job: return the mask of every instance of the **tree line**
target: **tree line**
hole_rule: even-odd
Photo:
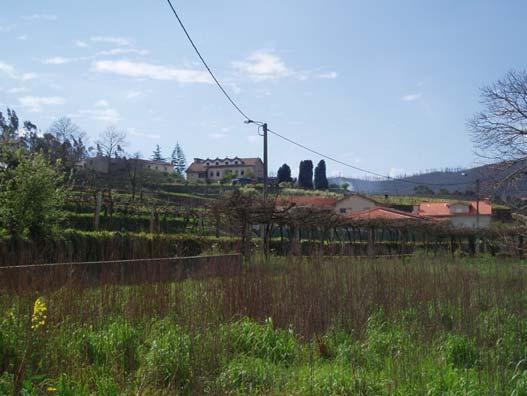
[[[328,189],[329,186],[326,174],[326,164],[324,160],[319,161],[313,172],[313,162],[310,160],[302,160],[299,165],[299,174],[296,180],[298,186],[305,189],[312,189],[323,190]],[[277,178],[278,183],[295,183],[291,175],[291,168],[285,163],[278,169]]]

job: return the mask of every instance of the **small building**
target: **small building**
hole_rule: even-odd
[[[89,170],[101,173],[109,173],[111,167],[112,172],[125,170],[131,167],[136,167],[140,169],[148,169],[156,172],[169,173],[174,173],[175,171],[173,165],[167,162],[124,157],[120,158],[109,158],[105,156],[96,156],[81,160],[75,164],[76,168]]]
[[[294,205],[298,207],[305,207],[327,209],[332,209],[337,214],[344,216],[350,213],[365,211],[376,207],[379,205],[376,201],[368,197],[358,194],[349,194],[340,199],[336,198],[313,195],[293,195],[280,197],[277,201],[277,206],[281,207],[285,207],[289,205]]]
[[[486,228],[490,226],[492,215],[492,208],[491,203],[487,200],[479,200],[479,206],[477,201],[432,202],[424,202],[418,205],[414,209],[414,214],[444,221],[450,221],[453,225],[458,227],[473,228],[479,227]]]
[[[257,179],[263,178],[264,170],[264,164],[260,158],[242,158],[238,157],[230,158],[225,158],[205,159],[195,158],[186,171],[187,180],[191,182],[202,181],[220,181],[227,175],[232,175],[236,178],[244,178],[249,177]]]

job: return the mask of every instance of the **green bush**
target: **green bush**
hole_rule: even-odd
[[[183,388],[190,382],[191,368],[190,356],[191,344],[191,340],[189,335],[183,332],[181,328],[177,325],[172,323],[168,320],[164,320],[154,325],[146,342],[147,347],[144,353],[142,372],[147,383],[169,387]]]
[[[431,381],[426,386],[426,390],[425,394],[431,396],[455,395],[472,396],[477,396],[482,394],[478,382],[478,376],[476,372],[472,370],[457,369],[452,367],[449,367],[443,370],[438,368],[433,371],[433,376]]]
[[[219,376],[216,382],[216,388],[224,394],[248,395],[249,394],[268,394],[271,388],[278,389],[282,381],[281,374],[279,367],[264,359],[246,356],[240,356],[231,361]]]
[[[83,334],[83,341],[81,344],[85,355],[89,363],[108,368],[113,367],[129,372],[135,369],[137,365],[137,352],[139,344],[139,339],[137,331],[128,323],[123,321],[113,321],[106,329],[100,330],[96,330],[90,329]]]
[[[263,325],[246,318],[245,318],[224,328],[224,333],[226,337],[226,341],[235,353],[243,354],[268,360],[276,364],[282,364],[289,365],[293,363],[298,356],[300,350],[300,346],[292,330],[288,330],[274,329],[272,319],[267,319]]]
[[[370,396],[379,396],[387,394],[383,381],[367,376],[363,371],[352,371],[351,368],[340,365],[321,365],[313,368],[308,366],[302,370],[299,376],[293,383],[290,393],[294,395],[330,396],[349,396],[353,395]]]
[[[444,346],[447,362],[456,368],[473,368],[477,363],[479,356],[478,350],[472,342],[464,336],[454,335],[449,335],[446,340]]]

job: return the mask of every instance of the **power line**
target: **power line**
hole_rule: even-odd
[[[251,121],[251,118],[247,116],[247,114],[240,108],[226,91],[216,77],[201,54],[188,32],[181,19],[172,4],[171,0],[167,0],[168,3],[179,23],[186,36],[203,64],[220,90],[227,99],[232,105],[247,121]]]
[[[466,185],[472,182],[454,183],[438,183],[418,182],[400,178],[396,178],[358,167],[337,159],[331,156],[322,153],[316,150],[310,148],[287,137],[280,134],[275,131],[268,129],[268,133],[269,132],[278,137],[305,150],[332,161],[355,170],[372,175],[377,177],[384,178],[388,180],[407,183],[416,185],[441,186],[449,186]]]
[[[315,154],[339,164],[361,172],[389,180],[402,182],[416,185],[435,186],[453,186],[470,184],[470,182],[458,183],[431,183],[423,182],[421,183],[409,180],[396,178],[358,167],[312,149],[304,145],[284,136],[268,128],[268,132],[288,142]],[[191,45],[212,78],[222,93],[232,105],[242,116],[245,120],[246,123],[253,123],[259,125],[259,129],[263,124],[262,122],[252,120],[237,104],[223,87],[207,63],[192,39],[186,28],[174,7],[172,4],[171,0],[166,0]]]

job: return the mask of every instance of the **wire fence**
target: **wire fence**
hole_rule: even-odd
[[[228,254],[226,255],[145,259],[58,263],[0,267],[0,289],[22,294],[26,292],[42,292],[57,289],[63,287],[71,287],[80,289],[108,285],[136,285],[150,283],[159,283],[179,281],[191,278],[196,279],[211,277],[233,276],[241,273],[243,266],[243,260],[241,254]]]

